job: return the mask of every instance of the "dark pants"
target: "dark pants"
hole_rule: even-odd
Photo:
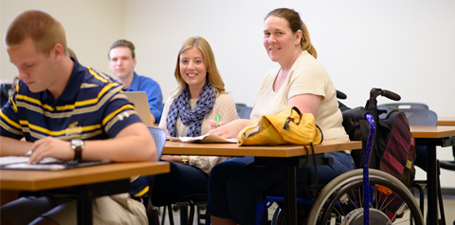
[[[254,218],[256,197],[272,187],[284,181],[284,172],[282,166],[262,166],[258,167],[251,163],[245,163],[235,158],[233,158],[215,166],[212,170],[209,180],[209,193],[208,214],[221,218],[232,219],[235,223],[243,225],[254,224]],[[325,157],[330,157],[334,159],[334,163],[330,166],[326,165],[317,167],[318,173],[318,183],[327,183],[334,178],[339,175],[355,168],[355,164],[351,156],[343,152],[334,152],[332,153],[324,153]],[[305,179],[311,176],[309,175],[314,173],[314,168],[308,168],[304,170],[302,169],[297,169],[297,182],[302,182],[303,178],[303,173],[306,173]]]
[[[170,162],[170,173],[167,173],[154,176],[155,180],[152,188],[152,204],[155,206],[163,206],[174,203],[180,201],[185,197],[194,194],[207,194],[208,175],[201,170],[197,168],[192,166],[186,165],[180,163]]]

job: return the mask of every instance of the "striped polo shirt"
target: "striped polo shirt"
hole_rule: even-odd
[[[122,86],[106,74],[97,72],[91,68],[82,66],[73,57],[74,67],[70,79],[62,94],[55,100],[48,90],[37,93],[32,93],[24,82],[20,81],[15,91],[0,113],[0,135],[18,139],[24,138],[32,142],[50,136],[63,140],[80,139],[88,140],[93,139],[106,139],[115,137],[122,129],[133,123],[141,121],[134,107],[122,92]]]

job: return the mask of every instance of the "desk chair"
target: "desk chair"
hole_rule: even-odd
[[[428,109],[418,108],[398,109],[406,114],[410,126],[436,126],[437,122],[437,114],[433,111]],[[442,197],[440,182],[440,165],[439,167],[440,162],[438,161],[437,171],[438,175],[437,179],[438,187],[437,189],[438,193],[438,199],[440,211],[441,220],[440,224],[445,224],[445,217],[443,204]],[[413,182],[412,187],[413,187],[419,190],[420,202],[420,207],[422,212],[424,212],[424,195],[423,188],[426,187],[426,181],[418,180]],[[426,152],[425,146],[415,145],[416,151],[419,158],[419,152]],[[422,106],[423,104],[415,103]],[[427,168],[421,168],[425,170]]]
[[[197,225],[202,225],[206,224],[200,221],[203,219],[208,221],[208,216],[200,212],[206,207],[207,203],[207,194],[200,194],[198,195],[193,195],[187,196],[183,198],[174,204],[176,208],[180,209],[180,217],[181,225],[192,225],[194,218],[194,214],[197,213]],[[168,211],[168,216],[170,225],[174,225],[173,214],[173,208],[171,204],[166,206],[165,205],[162,216],[161,224],[165,224],[166,210]],[[188,207],[191,209],[188,215]]]
[[[455,161],[440,161],[439,163],[441,168],[448,170],[455,171]],[[455,145],[453,148],[453,156],[455,160]]]
[[[237,103],[235,104],[237,111],[238,115],[240,119],[248,119],[250,118],[251,110],[252,112],[252,107],[250,107],[243,103]]]
[[[428,105],[427,105],[423,103],[412,103],[400,102],[398,103],[390,103],[378,105],[378,106],[385,107],[389,108],[402,110],[403,109],[429,109]]]
[[[159,225],[158,207],[154,206],[153,205],[151,201],[151,193],[153,185],[154,179],[152,179],[152,181],[150,185],[149,186],[148,194],[144,197],[143,196],[143,201],[146,209],[147,215],[149,221],[149,225]],[[158,159],[160,159],[166,140],[167,136],[166,131],[160,128],[156,127],[148,127],[149,130],[154,139],[157,151],[158,157]]]
[[[7,102],[9,97],[9,92],[11,89],[12,85],[10,84],[1,84],[0,87],[0,108],[4,106]]]

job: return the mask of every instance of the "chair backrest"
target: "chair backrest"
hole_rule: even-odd
[[[423,103],[411,103],[401,102],[399,103],[390,103],[378,105],[379,106],[380,106],[397,109],[401,110],[404,109],[429,109],[428,105],[427,105]]]
[[[153,188],[153,184],[155,179],[150,180],[151,176],[143,176],[139,178],[136,180],[141,180],[147,184],[148,186],[148,190],[146,195],[140,196],[142,197],[144,201],[143,202],[145,206],[147,215],[149,222],[149,224],[159,224],[159,218],[158,211],[157,207],[153,206],[152,202],[151,201],[151,192]],[[153,137],[155,142],[156,148],[157,149],[158,161],[160,160],[163,150],[167,137],[166,131],[160,128],[148,126],[149,131]],[[145,187],[144,190],[146,190]]]
[[[154,139],[156,146],[158,156],[158,160],[160,159],[162,154],[163,150],[166,140],[167,136],[166,131],[160,128],[156,127],[152,127],[148,126],[148,128],[150,132]]]
[[[240,119],[248,119],[250,118],[251,110],[252,112],[252,107],[246,106],[246,104],[240,103],[236,103],[236,107],[238,115]]]
[[[11,89],[12,85],[10,84],[1,84],[0,87],[0,108],[4,106],[7,102],[9,97],[9,90]]]
[[[410,126],[436,126],[437,122],[437,114],[433,111],[428,109],[416,108],[412,108],[408,109],[398,109],[401,111],[405,113],[408,120]]]

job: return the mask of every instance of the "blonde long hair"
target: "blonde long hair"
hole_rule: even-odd
[[[204,38],[197,36],[191,37],[185,40],[182,45],[178,53],[176,66],[174,74],[176,81],[177,79],[178,87],[175,92],[174,97],[181,93],[187,84],[186,83],[181,76],[180,71],[180,57],[183,52],[196,46],[202,53],[204,57],[207,73],[206,77],[209,83],[216,89],[217,93],[217,98],[220,94],[225,93],[225,85],[221,76],[217,68],[214,55],[212,50],[208,42]]]

